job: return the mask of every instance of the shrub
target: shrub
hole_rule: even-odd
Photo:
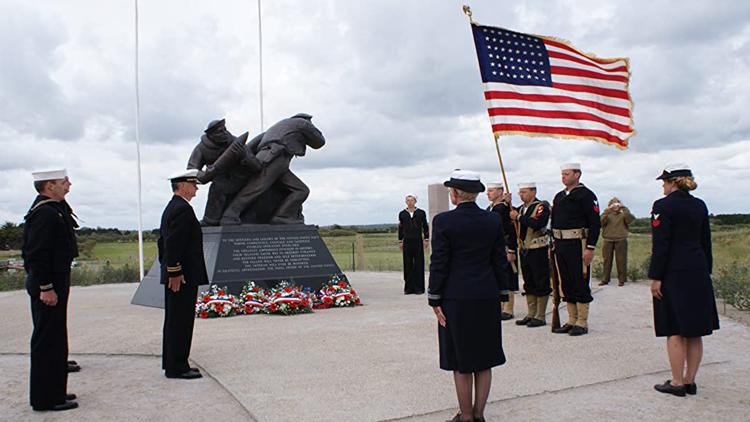
[[[714,278],[714,286],[717,296],[721,297],[725,302],[740,310],[750,311],[750,268],[741,265],[735,262],[718,270],[718,276]]]

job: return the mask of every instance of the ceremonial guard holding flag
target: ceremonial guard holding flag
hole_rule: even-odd
[[[508,281],[510,293],[508,302],[504,302],[501,317],[502,320],[511,320],[514,316],[514,300],[515,292],[519,291],[517,248],[517,238],[516,231],[510,217],[510,213],[512,208],[511,201],[511,193],[505,192],[503,183],[496,182],[494,183],[487,183],[487,196],[490,204],[486,209],[500,215],[503,228],[506,250]]]
[[[600,231],[599,205],[595,194],[580,182],[581,168],[580,163],[568,163],[561,166],[561,178],[565,188],[556,195],[553,201],[552,217],[553,247],[553,262],[559,277],[569,316],[568,322],[552,332],[559,333],[566,333],[572,336],[588,334],[588,321],[589,305],[593,300],[590,287],[590,266]]]
[[[521,259],[521,266],[524,282],[524,288],[528,309],[527,317],[516,321],[516,325],[525,325],[529,327],[538,327],[546,325],[546,307],[551,292],[550,279],[548,249],[550,239],[546,231],[550,215],[550,207],[548,202],[539,200],[536,196],[537,190],[535,182],[519,184],[519,197],[523,201],[522,205],[510,212],[510,218],[519,222],[521,243],[520,249]]]

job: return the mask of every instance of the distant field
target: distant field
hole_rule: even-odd
[[[713,233],[713,247],[715,271],[734,263],[744,266],[750,265],[750,226],[729,230],[725,227],[716,227]],[[365,271],[402,271],[402,260],[396,233],[364,234]],[[138,267],[138,250],[136,242],[102,242],[95,245],[91,259],[80,258],[79,263],[84,266],[99,267],[107,264],[116,268],[127,264]],[[629,237],[629,266],[633,269],[635,278],[644,278],[650,252],[650,235],[634,233]],[[323,239],[340,268],[345,271],[351,271],[354,263],[352,251],[356,257],[355,236],[323,237]],[[148,268],[156,256],[156,242],[145,242],[144,247],[144,256]],[[601,251],[597,250],[593,273],[597,276],[601,271]],[[0,251],[0,258],[20,257],[19,251]],[[429,250],[426,250],[426,269],[429,262]]]

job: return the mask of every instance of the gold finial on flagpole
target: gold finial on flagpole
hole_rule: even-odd
[[[463,13],[469,17],[471,23],[474,23],[470,6],[467,5],[463,5]]]

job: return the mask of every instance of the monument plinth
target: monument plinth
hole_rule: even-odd
[[[317,226],[297,224],[294,225],[243,225],[208,227],[203,227],[203,251],[210,283],[228,287],[229,293],[238,294],[247,281],[253,281],[260,286],[271,287],[281,280],[287,280],[316,290],[334,274],[342,273],[319,234]],[[141,283],[130,303],[147,306],[163,307],[164,295],[164,287],[160,283],[160,266],[157,260]],[[201,290],[206,290],[207,286],[202,286]]]

